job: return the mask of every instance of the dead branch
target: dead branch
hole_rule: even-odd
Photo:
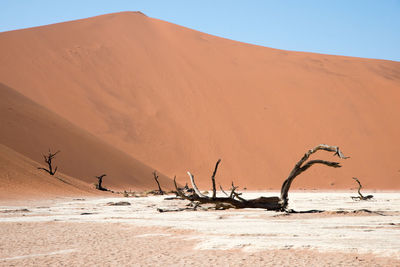
[[[171,209],[161,208],[157,208],[157,212],[158,211],[161,213],[170,212],[185,211],[187,210],[192,211],[196,211],[197,209],[200,205],[200,203],[197,203],[191,202],[184,208],[175,208]]]
[[[179,196],[184,199],[187,199],[187,197],[182,191],[182,189],[177,186],[176,180],[176,176],[174,176],[174,184],[176,191],[177,196]]]
[[[250,200],[246,200],[240,197],[240,194],[235,192],[237,187],[232,184],[232,191],[235,193],[231,193],[232,197],[216,197],[213,199],[209,197],[202,194],[198,188],[194,180],[194,176],[189,172],[188,172],[194,191],[192,194],[185,194],[182,190],[178,188],[175,179],[174,181],[175,187],[177,194],[183,198],[192,202],[198,202],[202,204],[212,203],[216,204],[216,208],[224,206],[224,208],[228,206],[222,204],[229,204],[235,208],[262,208],[272,210],[277,210],[280,206],[278,197],[262,197],[255,199]]]
[[[105,175],[107,174],[103,174],[99,176],[94,176],[98,179],[98,183],[96,185],[96,189],[103,191],[108,191],[108,189],[104,188],[102,185],[103,177],[107,176]]]
[[[355,197],[350,197],[354,200],[368,200],[374,197],[372,196],[374,195],[371,195],[363,196],[360,191],[362,187],[361,182],[355,177],[352,178],[357,182],[359,186],[358,191],[359,196]]]
[[[215,199],[216,197],[216,192],[215,177],[219,163],[221,162],[221,159],[217,159],[219,160],[216,163],[215,168],[212,175],[211,179],[212,181],[213,193],[212,198]]]
[[[158,186],[158,193],[156,194],[163,195],[164,195],[165,192],[162,190],[160,184],[158,180],[159,176],[157,174],[155,170],[153,173],[153,175],[155,180]]]
[[[235,190],[239,188],[238,186],[234,186],[233,180],[232,183],[231,192],[229,196],[230,198],[234,198],[235,196]]]
[[[188,170],[187,174],[189,175],[191,182],[193,188],[195,193],[196,194],[200,197],[202,198],[209,199],[209,197],[201,193],[196,184],[195,185],[194,177]]]
[[[288,177],[284,182],[281,188],[281,196],[280,196],[282,203],[282,209],[286,209],[289,201],[288,196],[288,192],[293,181],[298,175],[305,171],[313,165],[316,164],[321,164],[336,168],[341,167],[339,163],[335,162],[326,161],[320,160],[310,160],[309,162],[305,163],[312,154],[320,150],[323,150],[331,152],[335,152],[333,156],[337,156],[342,159],[350,158],[343,155],[338,146],[330,146],[323,144],[321,144],[308,151],[304,155],[296,164],[292,170]]]
[[[221,192],[225,194],[227,197],[228,195],[223,189],[221,185],[219,185]]]
[[[41,167],[39,167],[37,168],[45,171],[51,175],[53,176],[56,173],[57,169],[57,165],[54,170],[53,172],[52,162],[53,158],[61,151],[54,152],[56,153],[51,153],[51,152],[50,148],[47,156],[43,154],[44,160],[48,165],[48,169]]]
[[[321,144],[306,152],[302,158],[297,162],[287,178],[282,184],[280,197],[261,197],[254,199],[247,200],[241,197],[241,193],[235,191],[239,188],[232,183],[231,191],[229,196],[222,188],[221,184],[220,187],[221,191],[228,197],[216,197],[215,180],[215,175],[219,164],[221,160],[219,159],[216,164],[212,177],[211,176],[213,187],[213,196],[209,197],[201,193],[196,184],[192,173],[188,172],[187,171],[194,191],[189,194],[178,188],[175,179],[174,180],[177,195],[184,199],[194,202],[203,203],[212,203],[216,204],[216,208],[220,206],[239,208],[260,208],[270,210],[283,211],[287,211],[288,201],[288,193],[293,180],[299,175],[315,164],[320,164],[336,168],[342,167],[338,162],[334,162],[322,160],[313,160],[307,161],[311,155],[320,150],[324,150],[330,152],[334,152],[334,156],[337,156],[342,159],[347,159],[339,149],[339,147]],[[230,204],[228,205],[222,205],[224,204]]]

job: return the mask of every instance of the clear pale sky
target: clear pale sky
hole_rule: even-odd
[[[400,0],[336,0],[332,1],[310,0],[278,0],[274,1],[262,0],[161,0],[144,0],[140,1],[130,0],[71,0],[67,1],[59,0],[0,0],[0,32],[60,22],[120,11],[141,11],[147,15],[211,34],[239,41],[288,50],[315,52],[329,54],[385,59],[400,61]]]

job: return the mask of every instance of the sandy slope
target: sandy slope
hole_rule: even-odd
[[[23,199],[52,198],[61,196],[98,195],[108,195],[93,188],[93,185],[83,182],[78,179],[60,173],[56,173],[55,176],[51,176],[36,168],[41,165],[1,144],[0,144],[0,200],[5,200],[9,201]]]
[[[24,190],[32,187],[32,178],[36,181],[34,185],[36,191],[44,190],[45,194],[49,193],[45,186],[41,187],[39,180],[44,179],[44,175],[39,175],[36,169],[38,162],[45,165],[42,155],[50,148],[54,151],[61,150],[53,162],[57,166],[59,171],[72,176],[91,185],[98,180],[93,176],[105,173],[109,176],[104,177],[104,186],[114,189],[137,189],[150,188],[155,189],[156,185],[152,177],[152,169],[128,155],[103,142],[94,136],[75,126],[64,119],[32,101],[10,88],[0,84],[0,123],[1,127],[0,136],[0,145],[5,145],[12,149],[0,149],[0,156],[2,160],[0,186],[4,185],[5,178],[7,191],[13,192],[12,181],[16,182],[18,188],[25,180]],[[36,161],[35,163],[25,164],[26,160],[20,160],[21,155],[16,156],[16,151]],[[172,187],[172,181],[160,174],[161,183]]]
[[[283,51],[236,42],[212,36],[132,12],[124,12],[70,22],[4,33],[0,33],[0,81],[14,88],[26,96],[108,143],[171,176],[177,174],[181,181],[186,180],[185,173],[188,168],[207,186],[212,167],[218,158],[223,159],[217,180],[225,184],[234,179],[237,184],[251,188],[278,188],[293,165],[306,150],[320,143],[338,145],[351,157],[340,170],[332,170],[325,167],[316,167],[300,177],[293,185],[299,188],[347,188],[353,185],[352,175],[359,177],[367,188],[400,189],[400,138],[400,62]],[[79,154],[78,149],[73,152],[63,149],[64,153]]]

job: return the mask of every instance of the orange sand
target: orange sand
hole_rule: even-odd
[[[0,81],[13,89],[0,90],[14,97],[16,110],[1,113],[1,143],[36,161],[41,161],[40,153],[49,147],[62,150],[58,163],[65,173],[88,182],[95,175],[102,172],[111,173],[116,186],[129,184],[133,187],[149,187],[152,180],[149,166],[171,177],[176,174],[180,182],[187,182],[186,171],[191,170],[195,174],[201,186],[210,186],[209,177],[216,160],[223,158],[216,180],[226,186],[233,179],[237,185],[251,189],[278,188],[296,162],[306,150],[320,143],[340,146],[344,153],[350,156],[341,169],[333,169],[322,166],[314,167],[296,179],[293,188],[312,188],[341,189],[355,186],[351,177],[357,176],[368,189],[400,189],[400,62],[286,51],[257,46],[220,38],[148,17],[136,12],[122,12],[75,21],[22,30],[0,33]],[[18,95],[15,91],[34,101],[37,105]],[[0,108],[4,109],[6,104],[2,95]],[[323,158],[332,159],[331,155],[321,152]]]
[[[21,199],[30,194],[35,195],[41,191],[43,195],[51,196],[77,193],[71,186],[67,186],[36,167],[47,167],[42,155],[47,153],[50,147],[54,153],[57,149],[61,151],[53,161],[53,167],[58,166],[56,176],[66,174],[74,177],[72,183],[76,186],[80,185],[80,181],[84,182],[87,188],[94,188],[93,184],[97,182],[96,175],[107,174],[103,181],[105,187],[116,190],[156,188],[156,184],[153,177],[151,168],[109,145],[90,134],[80,129],[54,113],[38,105],[12,89],[0,84],[0,124],[2,128],[0,132],[0,198],[9,192],[11,198],[19,195]],[[166,187],[172,187],[172,181],[160,174],[160,182]],[[44,181],[49,181],[53,185],[57,185],[60,191],[54,187],[47,187]]]
[[[60,173],[56,173],[55,176],[51,176],[44,172],[36,168],[40,165],[26,157],[0,144],[0,200],[6,203],[24,199],[25,200],[55,198],[61,196],[102,195],[109,195],[109,194],[95,190],[94,187],[75,178]]]

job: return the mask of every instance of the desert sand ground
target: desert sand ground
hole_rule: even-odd
[[[27,203],[7,202],[3,201],[0,205],[0,266],[10,266],[33,265],[40,266],[53,265],[138,266],[171,265],[217,266],[400,266],[400,198],[398,193],[373,193],[375,197],[372,201],[353,201],[350,197],[353,193],[294,192],[290,194],[290,208],[300,211],[313,209],[325,211],[321,213],[289,214],[253,209],[220,211],[199,209],[195,211],[167,212],[161,213],[156,208],[171,209],[185,206],[188,202],[180,200],[166,200],[161,196],[138,198],[108,198],[100,197],[78,198],[62,198],[50,200],[38,200]],[[109,206],[120,201],[129,202],[127,206]],[[245,193],[246,197],[254,197],[262,193]],[[261,195],[274,195],[278,193],[268,192]]]

